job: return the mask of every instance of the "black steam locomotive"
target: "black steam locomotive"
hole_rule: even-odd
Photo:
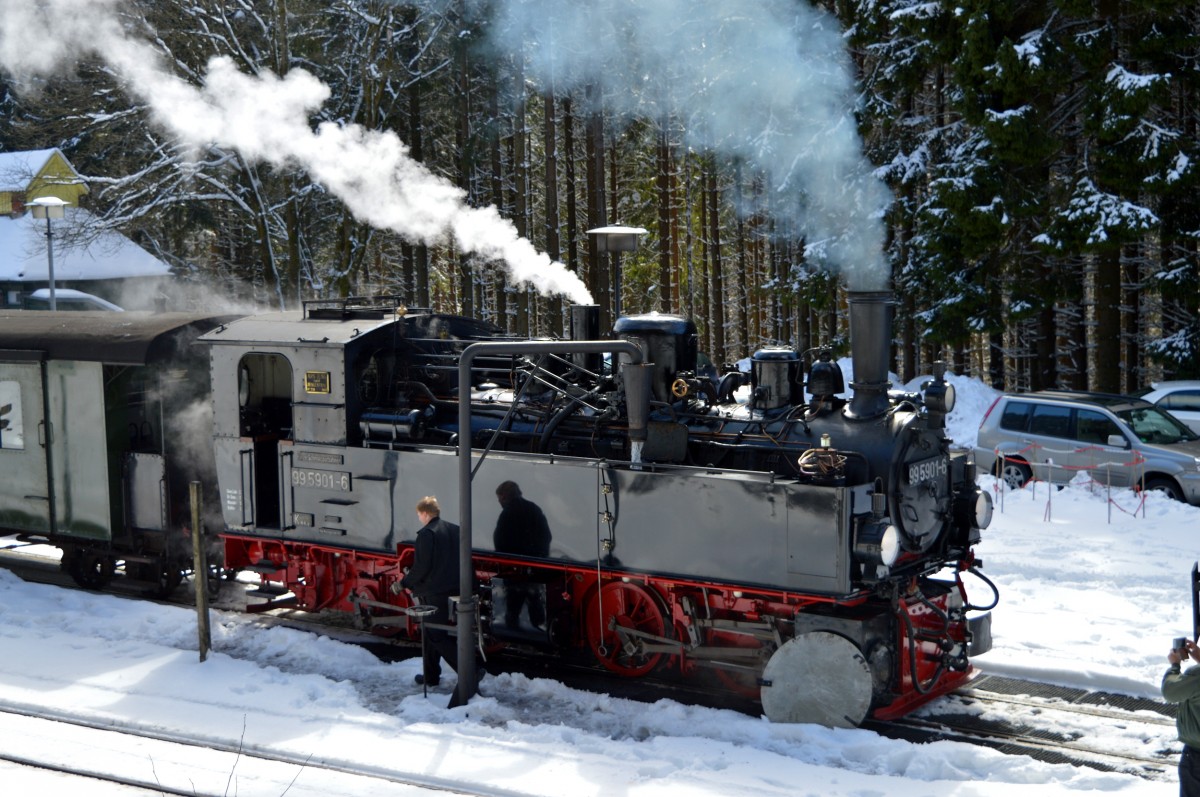
[[[263,605],[349,612],[380,633],[416,639],[422,622],[398,583],[412,558],[416,502],[428,493],[440,496],[444,516],[464,527],[464,591],[459,606],[460,650],[478,643],[491,653],[508,645],[596,663],[631,678],[659,671],[755,695],[771,719],[844,725],[900,715],[969,678],[969,657],[990,646],[990,615],[970,610],[962,576],[977,569],[972,550],[992,511],[966,455],[951,451],[943,429],[954,391],[940,373],[919,393],[890,392],[886,366],[892,305],[887,293],[855,293],[850,298],[854,382],[847,402],[841,371],[825,351],[806,369],[796,351],[773,346],[754,353],[749,373],[717,374],[698,352],[695,328],[686,318],[655,314],[621,317],[609,339],[600,338],[595,308],[573,307],[570,341],[514,340],[479,320],[403,308],[391,299],[308,302],[302,310],[180,326],[210,350],[212,436],[206,453],[217,474],[211,485],[227,569],[257,571],[282,597]],[[107,548],[101,533],[85,539],[51,521],[49,533],[92,585],[146,553],[145,513],[120,518],[114,505]],[[500,485],[513,486],[545,517],[545,543],[512,547],[498,530]],[[120,429],[157,428],[144,411],[134,424],[112,423],[109,436],[121,449]],[[175,487],[163,491],[163,527],[169,527]],[[0,318],[0,350],[13,348],[5,331],[16,321]],[[10,363],[0,351],[0,404]],[[177,561],[145,564],[153,572],[179,570]],[[110,452],[111,472],[134,448]],[[133,496],[138,483],[113,483],[113,490]]]

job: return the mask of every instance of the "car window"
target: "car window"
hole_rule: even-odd
[[[1121,431],[1115,422],[1105,414],[1094,410],[1082,409],[1077,411],[1076,426],[1076,439],[1081,442],[1095,444],[1106,445],[1110,435],[1121,435]]]
[[[1172,416],[1155,406],[1146,406],[1121,409],[1116,413],[1120,419],[1126,423],[1142,443],[1165,445],[1200,439],[1187,427]]]
[[[1030,420],[1029,430],[1030,434],[1059,437],[1070,437],[1071,408],[1056,405],[1036,404]]]
[[[1011,401],[1006,404],[1000,420],[1000,428],[1012,431],[1024,432],[1027,428],[1030,412],[1032,405],[1026,402]]]

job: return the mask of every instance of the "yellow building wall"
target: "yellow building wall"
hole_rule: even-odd
[[[60,153],[54,152],[43,167],[32,179],[26,188],[24,200],[26,203],[34,199],[47,196],[57,197],[75,206],[79,205],[80,197],[87,193],[89,189],[66,159]],[[11,214],[13,210],[13,192],[0,192],[0,214]]]

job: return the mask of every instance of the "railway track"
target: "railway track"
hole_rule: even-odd
[[[891,722],[868,721],[863,726],[889,737],[918,742],[949,740],[985,746],[1007,754],[1028,756],[1036,760],[1132,774],[1151,780],[1171,780],[1177,760],[1174,725],[1174,706],[1158,701],[984,674],[965,687],[900,720]],[[553,678],[576,688],[649,703],[667,697],[689,704],[757,713],[757,704],[750,700],[667,680],[620,679],[597,667],[548,662],[544,657],[523,656],[518,652],[488,664],[493,675],[503,671]],[[416,645],[398,645],[349,627],[324,624],[318,616],[256,615],[257,622],[301,628],[369,647],[384,659],[404,659],[420,653]],[[73,586],[73,581],[60,572],[56,562],[34,554],[22,553],[20,546],[0,544],[0,565],[21,571],[28,579]],[[244,609],[245,598],[240,596],[216,604],[216,608]],[[1105,731],[1102,739],[1093,732],[1098,723]]]
[[[0,701],[0,722],[6,741],[0,759],[19,765],[162,794],[192,797],[197,794],[236,794],[252,785],[254,793],[287,793],[292,797],[335,794],[370,794],[385,797],[413,797],[417,795],[467,795],[471,797],[526,797],[524,792],[486,787],[412,773],[390,772],[381,767],[364,768],[348,763],[224,742],[210,738],[195,738],[165,731],[82,718],[28,706],[19,706]]]
[[[877,731],[891,737],[920,741],[952,740],[982,745],[1008,754],[1023,755],[1049,763],[1065,763],[1107,771],[1123,772],[1156,781],[1172,779],[1178,756],[1174,721],[1175,707],[1161,701],[997,676],[985,675],[959,690],[899,721],[877,724]],[[1105,734],[1102,739],[1094,732],[1099,723]]]

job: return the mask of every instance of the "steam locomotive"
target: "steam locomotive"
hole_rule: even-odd
[[[347,612],[380,634],[419,639],[424,612],[398,585],[413,556],[417,500],[436,493],[446,518],[463,526],[462,593],[457,602],[461,697],[469,697],[471,647],[493,653],[507,647],[593,663],[630,678],[661,673],[755,696],[771,720],[847,725],[899,716],[970,678],[970,657],[990,648],[990,609],[968,603],[964,575],[982,577],[972,551],[992,512],[967,454],[951,450],[944,426],[955,396],[941,369],[920,392],[891,391],[887,376],[892,306],[890,293],[851,293],[852,398],[829,351],[817,351],[807,365],[795,350],[770,346],[753,353],[749,372],[718,374],[699,352],[695,326],[684,317],[654,314],[621,317],[609,338],[601,338],[596,307],[572,307],[569,340],[516,340],[484,321],[404,307],[391,298],[307,302],[301,310],[234,318],[163,316],[111,319],[88,313],[88,328],[62,325],[54,314],[26,312],[0,316],[0,406],[16,398],[22,435],[0,437],[0,456],[24,474],[0,499],[0,525],[63,547],[65,565],[81,584],[100,587],[117,572],[172,588],[191,565],[178,554],[191,542],[182,485],[190,477],[206,485],[206,530],[219,532],[222,559],[213,571],[254,571],[280,596],[258,607]],[[492,496],[513,486],[545,519],[549,539],[535,547],[510,545],[497,530],[501,508]],[[106,353],[105,325],[148,340],[135,356]],[[208,436],[177,428],[197,414],[210,424]]]

